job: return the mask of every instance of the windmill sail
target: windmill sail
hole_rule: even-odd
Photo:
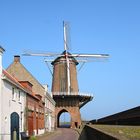
[[[65,54],[66,62],[67,76],[68,92],[67,90],[69,96],[70,93],[70,64],[67,50],[69,49],[68,46],[68,40],[67,42],[68,38],[67,34],[68,24],[64,22],[63,21],[64,35],[64,46]]]
[[[70,35],[69,31],[70,31],[69,23],[68,22],[64,22],[63,20],[63,25],[64,39],[64,50],[67,51],[65,50],[70,50]]]
[[[64,72],[63,70],[65,76],[65,80],[64,79],[63,81],[63,86],[66,85],[65,87],[65,91],[69,96],[73,90],[73,85],[72,78],[73,78],[71,70],[73,65],[72,64],[72,63],[76,65],[81,62],[81,63],[90,62],[94,62],[98,60],[103,60],[109,57],[109,55],[107,54],[86,54],[76,53],[72,54],[68,52],[69,50],[69,26],[68,22],[63,22],[63,29],[64,45],[64,52],[62,53],[49,53],[51,52],[45,53],[40,53],[26,52],[22,55],[31,56],[42,56],[46,58],[50,58],[49,60],[45,59],[46,63],[48,62],[52,62],[51,64],[53,65],[55,61],[57,65],[57,60],[59,60],[59,63],[63,64],[65,68]],[[65,82],[64,84],[64,80]]]
[[[88,58],[90,57],[93,58],[91,57],[96,58],[108,58],[110,56],[107,54],[73,54],[70,56],[77,57],[88,57]]]

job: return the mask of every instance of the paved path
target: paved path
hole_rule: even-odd
[[[48,136],[43,140],[78,140],[79,135],[78,132],[75,131],[75,130],[68,128],[58,128],[56,132],[53,134]]]

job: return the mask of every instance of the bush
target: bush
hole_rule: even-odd
[[[29,140],[36,140],[38,139],[34,136],[31,136]]]

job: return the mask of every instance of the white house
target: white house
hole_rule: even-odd
[[[12,76],[5,70],[2,67],[2,55],[4,51],[4,50],[1,46],[0,49],[0,140],[14,140],[16,137],[16,140],[19,140],[20,136],[19,135],[20,132],[24,131],[24,124],[25,119],[24,118],[25,114],[26,98],[26,91],[23,86],[19,83],[17,79],[16,79]]]
[[[20,132],[25,131],[32,134],[32,131],[36,130],[35,136],[44,133],[44,130],[49,131],[49,132],[54,130],[55,124],[55,102],[50,94],[48,93],[47,86],[43,87],[40,83],[39,85],[37,81],[24,67],[22,69],[21,66],[19,59],[20,61],[20,57],[15,57],[15,62],[14,60],[13,65],[10,65],[12,68],[9,67],[9,72],[8,70],[4,70],[2,66],[2,57],[4,50],[0,45],[0,140],[20,140]],[[30,81],[32,78],[36,83],[33,85],[39,90],[38,85],[42,86],[41,90],[39,91],[38,92],[30,91],[23,82],[28,81]],[[34,109],[32,113],[31,114],[29,109],[30,108],[27,108],[31,105],[36,106],[36,113]],[[34,95],[32,94],[39,93],[45,93],[45,95],[42,101],[42,96],[38,94]],[[19,77],[24,75],[24,80],[23,77]],[[44,102],[45,104],[45,109],[44,106]],[[20,64],[20,67],[16,67],[19,66]],[[40,110],[41,112],[38,111]]]
[[[1,101],[2,85],[2,57],[4,50],[0,45],[0,101]],[[2,115],[1,114],[2,106],[0,102],[0,140],[1,139],[2,125],[1,121]]]
[[[49,86],[45,85],[44,86],[46,92],[45,99],[45,130],[51,132],[49,131],[53,131],[55,127],[55,104],[56,104],[52,97],[48,92],[48,87]]]

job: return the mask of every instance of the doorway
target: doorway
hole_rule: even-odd
[[[13,139],[19,140],[19,115],[15,112],[14,111],[11,115],[11,140],[15,140]]]
[[[65,128],[70,128],[71,126],[71,117],[69,112],[65,110],[63,110],[59,112],[58,117],[58,124],[57,122],[58,126],[56,127]]]

